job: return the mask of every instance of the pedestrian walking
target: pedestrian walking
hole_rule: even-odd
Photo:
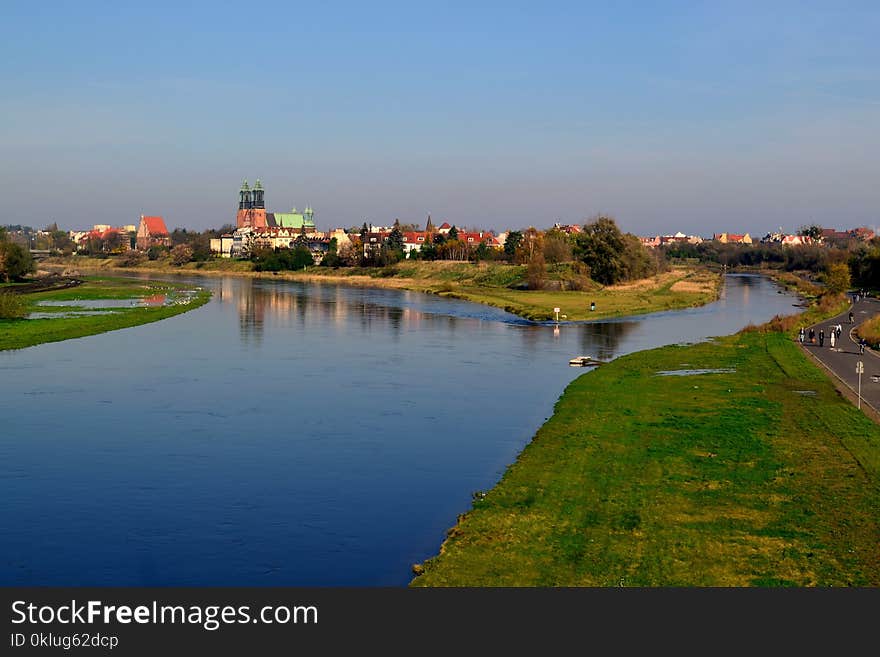
[[[839,341],[842,333],[842,326],[843,325],[839,324],[836,327],[836,336],[838,341]]]
[[[830,333],[830,348],[833,350],[835,346],[836,336],[836,332],[832,329]]]
[[[820,329],[818,336],[819,342],[819,346],[822,347],[824,346],[824,342],[825,336],[824,329]]]
[[[859,354],[862,355],[864,354],[866,344],[866,340],[863,336],[859,341]]]
[[[809,330],[809,340],[810,344],[815,344],[815,329],[811,327]]]
[[[798,340],[801,345],[805,344],[804,343],[805,335],[805,329],[802,327],[800,327],[798,335]]]
[[[853,324],[854,319],[854,315],[853,312],[849,312],[849,323],[852,324]]]

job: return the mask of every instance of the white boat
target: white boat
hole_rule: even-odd
[[[587,366],[598,365],[601,361],[594,360],[591,356],[583,355],[571,359],[569,362],[569,366]]]

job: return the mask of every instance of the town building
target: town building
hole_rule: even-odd
[[[110,252],[120,252],[129,250],[133,248],[131,236],[135,233],[135,227],[131,225],[116,227],[103,224],[96,224],[90,231],[70,231],[69,236],[78,252],[93,251],[96,247],[99,251]],[[99,243],[99,247],[94,246]]]
[[[748,233],[742,234],[732,234],[724,232],[725,233],[719,233],[713,234],[713,240],[725,244],[729,243],[734,244],[751,244],[754,242]]]
[[[641,244],[648,248],[655,248],[664,245],[678,243],[699,244],[703,242],[703,238],[695,235],[687,235],[679,231],[673,235],[657,235],[653,237],[639,237]]]
[[[140,222],[136,235],[136,245],[139,250],[147,250],[154,246],[160,246],[171,247],[171,238],[164,221],[161,216],[147,216],[141,215]]]
[[[307,233],[315,233],[314,212],[311,207],[306,207],[304,211],[300,212],[294,207],[290,212],[267,212],[265,206],[265,191],[259,178],[251,190],[246,179],[239,192],[239,206],[236,218],[236,227],[241,228],[248,227],[257,229],[266,228],[281,228],[303,230]]]

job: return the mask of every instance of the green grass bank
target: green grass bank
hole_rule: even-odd
[[[61,341],[154,322],[186,312],[202,305],[210,299],[210,292],[175,283],[155,281],[138,281],[101,277],[84,277],[84,283],[76,287],[60,290],[21,295],[29,311],[59,316],[36,319],[0,319],[0,350],[19,349],[43,343]],[[94,309],[84,306],[81,301],[142,299],[150,297],[167,299],[168,304],[128,308]],[[62,305],[40,306],[41,301],[58,302]]]
[[[554,413],[490,492],[475,496],[473,506],[450,531],[439,555],[422,564],[412,586],[823,586],[880,585],[880,428],[840,397],[826,376],[803,356],[789,335],[779,332],[749,331],[703,344],[665,347],[622,357],[572,382],[557,403]],[[659,372],[684,369],[723,369],[727,372],[662,377]]]

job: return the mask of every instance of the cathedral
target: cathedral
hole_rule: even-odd
[[[240,197],[236,223],[237,228],[249,227],[254,229],[281,228],[303,229],[308,233],[315,232],[314,213],[311,207],[307,207],[303,212],[298,212],[295,207],[289,212],[267,212],[265,208],[264,191],[259,178],[251,189],[245,179],[239,193]]]

